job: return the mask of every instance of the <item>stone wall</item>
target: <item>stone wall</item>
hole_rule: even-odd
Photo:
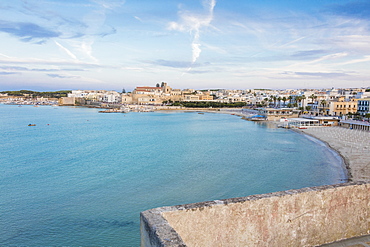
[[[59,105],[68,106],[74,106],[75,104],[75,102],[76,98],[74,97],[61,97],[59,100]]]
[[[142,246],[289,246],[315,246],[348,238],[370,234],[370,183],[359,182],[315,187],[245,197],[153,209],[141,213]]]

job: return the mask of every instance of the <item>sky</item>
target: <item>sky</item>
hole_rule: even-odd
[[[158,83],[167,82],[172,88],[185,89],[246,89],[261,88],[280,89],[370,87],[370,0],[171,0],[0,0],[0,91],[23,89],[41,91],[66,90],[102,90],[131,91],[137,86],[154,86]]]

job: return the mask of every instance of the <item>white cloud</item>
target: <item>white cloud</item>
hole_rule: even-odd
[[[141,18],[137,16],[134,16],[135,19],[141,22],[143,22]]]
[[[204,14],[199,14],[193,13],[186,11],[180,11],[179,14],[180,20],[177,22],[170,22],[168,25],[168,29],[183,32],[189,32],[192,36],[192,42],[191,46],[192,50],[192,63],[195,63],[199,57],[201,53],[200,34],[202,29],[209,27],[213,19],[213,15],[214,9],[216,5],[216,0],[206,0],[202,2],[204,9],[205,7],[206,13]]]
[[[11,59],[11,57],[4,54],[0,53],[0,56],[4,56],[3,57]]]
[[[100,61],[94,55],[94,51],[93,49],[97,36],[105,36],[109,34],[113,34],[116,32],[115,28],[106,26],[106,22],[107,14],[112,11],[114,11],[118,8],[124,5],[125,1],[119,0],[93,0],[92,2],[96,4],[90,8],[92,9],[81,18],[85,26],[84,30],[82,30],[83,35],[80,38],[69,41],[71,46],[75,47],[75,50],[80,52],[80,60],[83,56],[87,59],[94,62],[94,63],[98,63]],[[65,50],[68,54],[73,56],[72,53]]]
[[[364,35],[355,35],[357,34],[349,35],[337,36],[336,38],[332,39],[330,39],[331,43],[340,48],[357,52],[362,53],[367,52],[365,53],[370,53],[370,35],[365,35],[365,31],[364,33],[363,31]]]
[[[59,47],[69,55],[72,59],[77,60],[78,60],[76,56],[69,50],[60,44],[59,42],[55,41],[54,41],[57,46]]]
[[[297,42],[307,37],[301,37],[299,38],[298,38],[294,40],[280,46],[280,48],[288,46]]]
[[[364,58],[360,58],[351,60],[338,64],[339,65],[346,65],[353,64],[357,63],[370,62],[370,56],[368,55],[369,56],[364,56]]]
[[[345,57],[349,56],[347,52],[340,52],[342,53],[338,53],[326,55],[321,57],[321,58],[313,60],[314,61],[307,62],[307,64],[311,64],[320,62],[328,60],[335,60]]]
[[[106,9],[113,10],[116,8],[120,7],[126,2],[123,0],[93,0],[93,2],[100,5],[104,8]]]

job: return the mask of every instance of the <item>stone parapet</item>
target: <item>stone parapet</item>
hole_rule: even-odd
[[[141,245],[146,247],[151,246],[252,246],[316,246],[349,238],[370,234],[370,184],[363,182],[349,183],[314,187],[236,198],[152,209],[141,213]]]

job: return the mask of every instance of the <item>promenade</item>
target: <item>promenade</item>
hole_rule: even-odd
[[[366,131],[348,129],[340,127],[311,127],[313,128],[299,129],[304,133],[312,136],[325,142],[332,148],[336,150],[345,160],[348,169],[350,174],[350,180],[355,182],[360,181],[370,182],[370,132]]]

